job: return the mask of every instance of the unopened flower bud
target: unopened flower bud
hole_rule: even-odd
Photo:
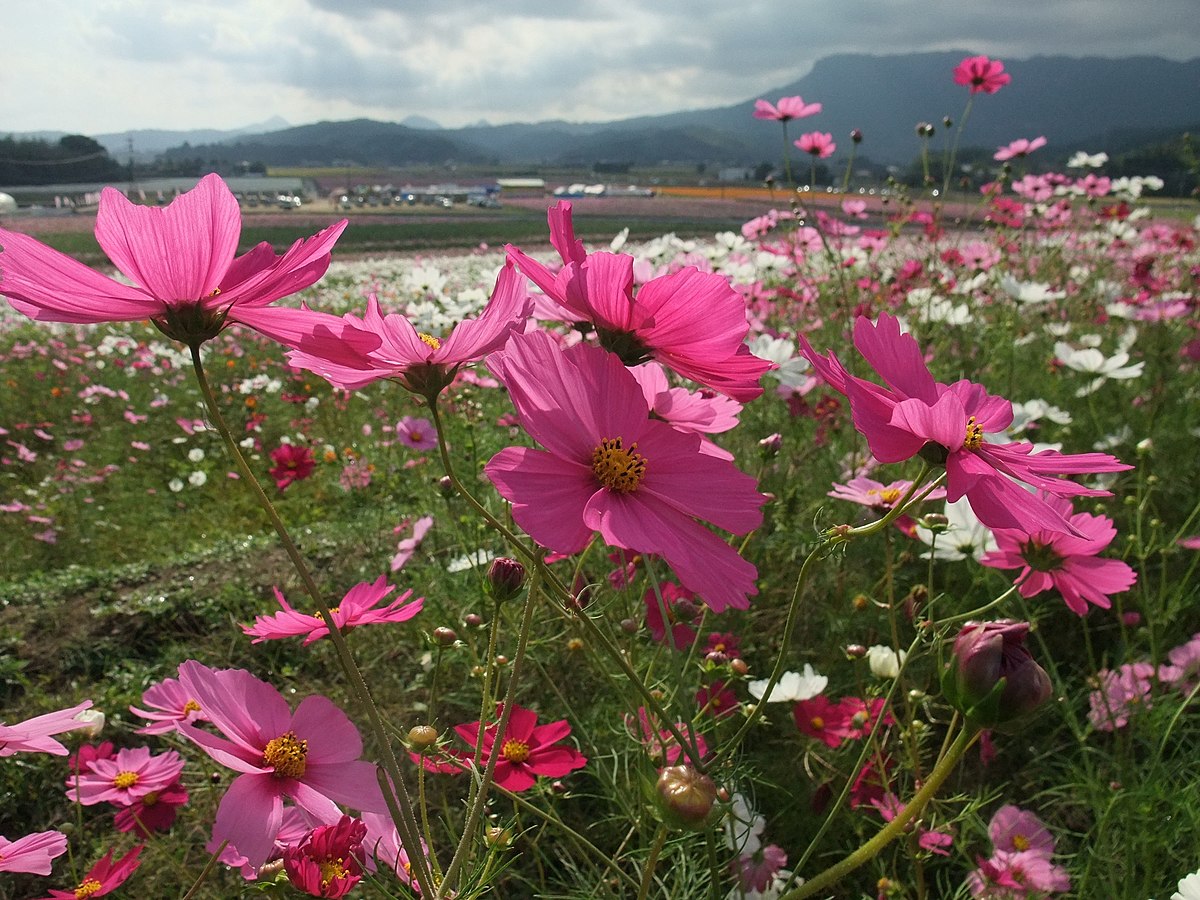
[[[94,709],[88,709],[80,711],[73,717],[77,721],[88,723],[78,730],[83,734],[90,738],[94,738],[99,736],[103,730],[106,720],[105,714],[102,711]]]
[[[485,842],[490,848],[502,850],[510,847],[513,841],[513,833],[509,829],[496,826],[492,826],[485,830]]]
[[[490,591],[493,598],[498,602],[504,602],[511,599],[517,595],[523,587],[526,576],[526,569],[519,561],[506,557],[498,557],[490,563],[487,577]]]
[[[411,727],[407,735],[409,745],[414,751],[421,753],[436,745],[439,736],[437,730],[428,724]]]
[[[623,632],[627,634],[634,634],[640,629],[637,621],[631,618],[625,618],[620,621],[620,627]]]
[[[776,432],[760,440],[759,445],[765,456],[774,456],[778,454],[782,446],[782,435]]]
[[[1048,675],[1032,657],[1024,643],[1031,626],[1025,622],[1004,620],[984,623],[974,622],[965,624],[955,641],[952,659],[943,673],[942,690],[948,701],[972,723],[981,728],[992,728],[1013,722],[1030,713],[1051,696],[1052,688]]]
[[[953,124],[953,119],[949,116],[945,116],[942,121],[945,128],[951,128]]]
[[[449,496],[453,495],[454,491],[453,483],[449,476],[442,476],[437,482],[439,490],[444,496]]]
[[[691,600],[685,597],[681,597],[673,603],[671,609],[677,621],[686,622],[692,621],[696,618],[700,611],[699,607]]]
[[[432,635],[435,642],[442,647],[451,647],[457,640],[457,634],[452,628],[441,626],[433,630]]]
[[[916,132],[918,136],[924,138],[931,137],[934,133],[934,127],[931,123],[925,122],[919,122],[916,127]]]
[[[949,530],[949,522],[947,517],[943,514],[931,513],[922,517],[918,522],[919,527],[928,530],[934,534],[942,534]]]
[[[740,658],[735,658],[729,661],[729,667],[732,673],[740,677],[747,675],[749,671],[749,667],[745,660]]]
[[[717,786],[710,777],[687,765],[678,765],[665,768],[660,772],[656,787],[664,817],[668,824],[687,829],[702,828],[712,814],[717,797]]]
[[[850,644],[845,647],[844,652],[848,659],[860,659],[867,655],[868,651],[866,647],[860,644]]]
[[[484,619],[478,614],[472,613],[465,616],[463,621],[466,626],[473,628],[478,628],[484,624]]]
[[[850,135],[851,141],[856,144],[862,143],[863,137],[863,132],[859,129],[856,128],[851,130]]]

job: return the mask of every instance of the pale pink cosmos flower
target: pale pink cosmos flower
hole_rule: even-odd
[[[50,736],[93,726],[90,721],[77,718],[80,713],[92,706],[92,701],[86,700],[74,707],[52,712],[10,725],[0,723],[0,758],[11,756],[19,752],[35,752],[66,756],[68,752],[65,746]]]
[[[1054,854],[1056,840],[1042,821],[1033,813],[1010,804],[1002,807],[995,812],[989,823],[988,833],[995,850],[1010,852],[1030,852],[1049,858]]]
[[[1200,632],[1185,643],[1167,652],[1170,665],[1161,667],[1160,679],[1175,686],[1183,693],[1189,693],[1195,688],[1198,676],[1200,676]]]
[[[905,497],[912,486],[912,482],[907,480],[897,480],[886,484],[860,475],[845,483],[833,483],[833,488],[826,496],[859,504],[868,508],[881,515],[894,508]],[[923,501],[944,500],[946,494],[945,488],[940,487],[931,489],[927,486],[912,493],[913,498],[924,494]],[[894,525],[911,538],[915,534],[916,524],[910,516],[903,515],[894,520]]]
[[[241,257],[235,257],[242,227],[238,202],[220,177],[212,173],[163,209],[133,204],[112,187],[102,190],[95,231],[97,240],[117,269],[134,284],[127,285],[101,274],[23,234],[0,229],[0,291],[18,311],[36,320],[87,324],[150,319],[169,336],[185,342],[201,342],[214,336],[228,323],[239,322],[283,341],[303,316],[301,311],[270,306],[277,300],[312,285],[327,271],[332,247],[347,224],[346,219],[293,246],[279,258],[268,243],[259,244]]]
[[[68,780],[67,798],[86,806],[106,802],[123,807],[133,805],[149,794],[161,791],[174,783],[182,772],[186,761],[174,750],[157,755],[152,754],[149,747],[121,748],[114,756],[92,760],[86,769]]]
[[[1144,662],[1122,664],[1117,671],[1103,670],[1096,674],[1099,688],[1089,694],[1089,721],[1097,730],[1111,731],[1128,726],[1131,715],[1138,710],[1152,705],[1153,680],[1156,674],[1154,666]]]
[[[142,696],[142,702],[148,709],[130,706],[130,711],[143,718],[148,720],[152,723],[135,730],[138,734],[164,734],[174,732],[178,722],[208,721],[197,702],[176,679],[168,677],[146,689]]]
[[[756,100],[753,114],[754,118],[785,122],[795,119],[807,117],[820,113],[823,107],[821,103],[805,103],[801,95],[781,97],[775,105],[763,99]]]
[[[918,837],[918,846],[931,853],[943,856],[949,856],[947,848],[953,844],[953,835],[949,832],[932,829],[927,829],[918,824],[916,830]],[[890,822],[903,812],[905,805],[896,794],[889,791],[880,798],[872,798],[870,802],[880,814],[884,822]]]
[[[1047,141],[1043,135],[1033,139],[1017,139],[1002,147],[998,148],[993,157],[996,161],[1005,161],[1017,158],[1023,158],[1038,149],[1046,145]]]
[[[1074,526],[1056,509],[1022,487],[1018,480],[1054,496],[1110,496],[1112,492],[1086,488],[1059,476],[1074,474],[1123,471],[1131,468],[1110,455],[1099,453],[1067,455],[1054,450],[1035,452],[1032,443],[985,441],[986,434],[1002,435],[1013,420],[1012,403],[965,379],[948,385],[935,381],[914,338],[901,330],[898,319],[885,313],[874,323],[861,316],[854,326],[854,345],[885,381],[886,387],[850,375],[835,354],[819,355],[803,335],[799,336],[802,352],[826,382],[849,398],[854,426],[864,435],[875,459],[883,463],[900,462],[918,455],[947,469],[947,498],[951,503],[965,496],[981,522],[989,527],[1075,532]]]
[[[437,434],[432,422],[428,419],[405,416],[395,425],[395,431],[400,443],[411,449],[420,450],[435,449],[438,445]]]
[[[998,60],[993,60],[984,55],[964,58],[954,70],[954,80],[956,84],[968,86],[971,94],[981,93],[994,94],[1002,87],[1011,82],[1011,75],[1005,72],[1003,63]]]
[[[968,877],[968,885],[972,896],[997,900],[1012,900],[1028,896],[1040,896],[1047,893],[1056,893],[1070,890],[1070,878],[1066,870],[1052,863],[1049,858],[1030,851],[1014,853],[997,850],[989,860],[978,859],[978,867]]]
[[[561,256],[562,267],[556,272],[509,244],[507,254],[547,297],[560,306],[558,316],[572,322],[587,322],[595,329],[599,342],[630,367],[654,359],[681,375],[744,403],[761,395],[760,377],[774,365],[752,355],[744,342],[749,331],[745,300],[722,275],[702,272],[692,266],[651,279],[634,292],[634,261],[632,256],[602,252],[588,254],[574,234],[570,202],[561,201],[548,211],[552,244]]]
[[[745,534],[761,525],[764,496],[755,489],[755,481],[730,463],[701,451],[699,435],[683,433],[651,417],[640,386],[616,357],[600,348],[580,344],[563,352],[546,333],[537,332],[512,338],[504,352],[489,358],[489,366],[504,381],[525,430],[546,450],[510,446],[494,456],[484,470],[502,496],[512,502],[515,521],[540,545],[568,555],[584,550],[596,531],[609,545],[662,556],[684,584],[717,612],[727,607],[748,608],[749,596],[756,593],[756,568],[696,519],[703,519],[735,534]]]
[[[313,371],[341,389],[356,390],[379,379],[390,378],[409,390],[424,396],[437,393],[452,382],[459,368],[501,348],[510,333],[522,330],[533,308],[523,280],[510,262],[501,269],[489,301],[477,319],[466,319],[455,325],[449,336],[439,337],[419,332],[405,316],[384,313],[375,296],[370,297],[364,317],[348,314],[340,319],[323,314],[312,314],[327,334],[340,330],[340,339],[330,340],[315,332],[309,338],[290,344],[297,348],[288,354],[291,364]]]
[[[1111,607],[1110,595],[1127,590],[1136,582],[1137,574],[1122,560],[1101,558],[1097,555],[1108,547],[1117,534],[1111,519],[1086,513],[1075,513],[1070,499],[1042,493],[1040,499],[1070,523],[1073,533],[1052,530],[994,529],[993,533],[998,549],[987,553],[980,561],[982,565],[1002,569],[1020,569],[1018,591],[1027,599],[1048,590],[1057,590],[1070,609],[1078,615],[1086,615],[1089,603],[1106,609]]]
[[[400,570],[411,558],[420,545],[433,524],[434,520],[432,516],[423,516],[412,522],[412,533],[411,537],[401,539],[397,545],[397,551],[392,559],[390,567],[393,572]],[[394,533],[399,533],[408,526],[406,522],[394,529]]]
[[[802,151],[810,154],[816,158],[822,159],[827,158],[835,152],[836,146],[831,134],[814,131],[803,135],[793,143]]]
[[[12,841],[0,834],[0,872],[16,872],[48,876],[52,869],[52,860],[66,852],[68,841],[67,836],[57,831],[46,831],[27,835]]]
[[[240,669],[214,670],[190,659],[179,666],[179,682],[198,702],[220,734],[216,735],[187,723],[178,723],[178,730],[218,762],[239,772],[220,801],[208,847],[211,853],[225,840],[254,868],[268,860],[282,822],[284,797],[289,799],[320,822],[339,817],[338,802],[358,810],[387,811],[372,763],[360,759],[363,747],[359,733],[347,716],[326,697],[313,695],[303,699],[294,713],[277,689]]]
[[[375,608],[395,587],[386,583],[386,576],[380,576],[374,583],[362,582],[351,588],[331,610],[335,625],[343,631],[362,625],[407,621],[419,613],[423,607],[424,597],[406,603],[413,593],[410,588],[382,608]],[[277,588],[273,588],[276,599],[282,609],[274,614],[256,616],[254,626],[242,626],[244,633],[254,637],[253,643],[304,635],[303,645],[306,646],[328,635],[329,626],[319,612],[309,614],[295,610]]]

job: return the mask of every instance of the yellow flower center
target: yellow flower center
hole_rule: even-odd
[[[890,506],[895,504],[902,496],[903,492],[896,488],[884,488],[878,492],[882,502]]]
[[[313,618],[323,622],[324,620],[323,614],[319,611],[316,611],[311,614]],[[335,606],[330,608],[330,614],[336,615],[340,611],[340,607]]]
[[[418,336],[420,340],[434,350],[438,350],[441,345],[441,341],[437,338],[427,333],[419,332]]]
[[[308,741],[297,738],[293,731],[289,731],[267,743],[263,756],[265,765],[273,766],[276,777],[300,778],[304,775],[306,768],[306,758],[308,750]]]
[[[194,699],[190,699],[184,704],[182,712],[186,715],[192,712],[199,712],[201,708],[198,702]]]
[[[522,763],[526,761],[530,754],[530,749],[527,743],[516,740],[508,740],[503,744],[501,752],[503,757],[507,760],[514,763]]]
[[[142,798],[142,804],[145,806],[153,806],[158,802],[159,796],[159,792],[152,792],[145,794]]]
[[[633,443],[627,451],[623,446],[623,438],[603,439],[593,453],[593,470],[597,478],[605,487],[617,492],[626,493],[635,491],[646,474],[646,458],[636,452],[637,442]]]
[[[978,450],[983,441],[983,430],[981,426],[976,423],[976,418],[972,415],[968,420],[963,445],[965,449],[973,451]]]
[[[113,778],[113,785],[119,789],[127,789],[137,784],[139,780],[138,773],[130,771],[121,771]]]
[[[93,878],[87,878],[74,890],[74,897],[79,900],[93,896],[101,890],[102,886],[100,882]]]
[[[818,730],[823,729],[825,724],[823,718],[820,716],[814,716],[810,719],[810,723],[813,728]]]
[[[318,863],[320,873],[322,889],[327,889],[333,880],[347,877],[348,871],[344,864],[344,860],[340,858],[335,860],[325,860]]]

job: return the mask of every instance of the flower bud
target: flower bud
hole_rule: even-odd
[[[487,576],[489,588],[492,596],[499,604],[515,597],[523,587],[526,576],[526,569],[519,561],[506,557],[498,557],[493,559],[489,567]]]
[[[717,797],[717,786],[710,777],[687,765],[677,765],[661,769],[656,788],[664,818],[669,824],[686,829],[698,829],[703,827],[712,814]]]
[[[1030,628],[1028,623],[1008,620],[987,623],[973,622],[965,624],[954,643],[952,659],[942,675],[942,688],[947,700],[973,724],[983,728],[992,728],[1010,723],[1030,713],[1048,699],[1052,692],[1049,677],[1031,656],[1024,643]]]
[[[853,143],[858,144],[862,142],[863,138],[863,132],[859,129],[856,128],[851,130],[850,137]]]
[[[441,647],[451,647],[457,640],[457,634],[453,629],[443,626],[439,626],[433,630],[432,635],[435,642]]]
[[[481,615],[474,613],[465,615],[463,620],[465,625],[472,628],[476,628],[480,627],[485,623]]]
[[[436,745],[438,738],[438,731],[430,725],[420,725],[410,728],[407,735],[409,745],[414,751],[421,753]]]

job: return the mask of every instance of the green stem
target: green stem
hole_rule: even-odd
[[[909,823],[918,817],[977,738],[980,730],[969,725],[961,731],[945,756],[938,763],[918,792],[904,808],[872,838],[842,860],[825,870],[796,889],[783,895],[779,900],[801,900],[823,891],[878,855],[889,843],[904,833]]]
[[[225,840],[211,856],[195,881],[183,896],[181,900],[191,900],[215,867],[221,855],[229,844],[228,840]]]
[[[394,786],[383,793],[386,800],[395,800],[401,815],[395,822],[401,838],[413,861],[413,873],[422,889],[430,894],[432,886],[428,864],[423,854],[419,852],[418,827],[409,796],[404,784],[388,733],[367,685],[350,652],[344,637],[287,528],[244,457],[224,418],[203,367],[199,342],[190,345],[193,368],[210,417],[247,485],[274,528],[291,562],[328,629],[339,662],[357,700],[367,713],[368,721],[383,754],[383,765]]]
[[[642,879],[638,895],[638,900],[644,900],[648,898],[656,867],[667,837],[667,825],[660,825],[656,833],[650,852],[643,869]]]

